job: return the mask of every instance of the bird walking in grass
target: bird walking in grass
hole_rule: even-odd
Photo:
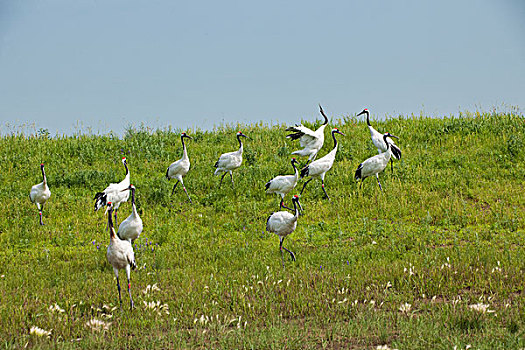
[[[107,254],[106,254],[108,262],[112,265],[115,276],[116,275],[120,306],[122,307],[121,288],[119,280],[119,270],[125,269],[128,283],[128,291],[130,299],[130,308],[134,309],[134,304],[131,293],[130,270],[136,268],[136,264],[133,249],[130,241],[120,239],[115,232],[112,220],[113,207],[111,202],[107,202],[108,221],[108,225],[110,233],[110,242],[107,249]]]
[[[237,151],[226,153],[221,155],[215,165],[216,171],[215,169],[214,176],[222,172],[224,173],[221,178],[219,188],[221,187],[224,176],[229,173],[231,178],[232,186],[234,186],[232,171],[240,167],[242,163],[243,145],[241,137],[247,138],[248,137],[239,131],[236,135],[237,139],[239,143],[239,148]]]
[[[322,183],[321,186],[325,195],[327,199],[331,200],[325,189],[324,180],[326,173],[332,168],[338,148],[338,144],[337,140],[335,136],[336,133],[344,136],[346,136],[335,127],[331,132],[334,143],[334,148],[328,154],[323,157],[319,159],[314,161],[302,169],[300,174],[302,179],[303,178],[309,175],[310,179],[305,182],[302,188],[301,192],[301,196],[306,186],[309,182],[315,178],[320,178]]]
[[[275,193],[281,196],[280,209],[284,207],[291,210],[291,208],[286,207],[284,204],[284,198],[296,185],[298,181],[299,177],[299,173],[296,164],[298,164],[296,158],[292,158],[291,163],[295,173],[294,175],[284,175],[278,176],[267,182],[265,186],[267,194]]]
[[[132,211],[130,215],[120,224],[117,232],[117,236],[122,240],[127,240],[133,243],[140,235],[143,230],[143,223],[137,211],[135,201],[135,196],[136,188],[131,183],[128,188],[121,191],[131,191],[131,195]]]
[[[95,198],[94,196],[95,202],[94,208],[96,212],[97,211],[108,203],[111,202],[113,206],[115,221],[115,225],[117,222],[117,212],[120,204],[127,201],[129,197],[129,191],[121,191],[128,188],[130,184],[130,175],[128,167],[126,157],[122,158],[122,162],[125,168],[126,172],[125,178],[121,182],[117,183],[112,183],[101,192],[96,193]]]
[[[187,153],[187,149],[184,140],[184,138],[192,139],[193,138],[187,135],[184,131],[181,135],[181,140],[183,148],[183,157],[180,159],[172,163],[167,169],[166,174],[166,178],[169,180],[173,178],[177,180],[172,190],[171,194],[172,196],[179,182],[180,182],[191,204],[192,203],[191,199],[187,191],[183,182],[183,178],[188,172],[190,168],[190,163],[189,158]]]
[[[366,114],[367,122],[371,135],[372,142],[376,147],[379,154],[386,152],[388,143],[391,147],[392,157],[398,160],[401,159],[401,151],[391,138],[384,139],[382,134],[372,127],[370,123],[369,116],[370,112],[366,108],[361,112],[357,116],[364,114]],[[390,159],[391,165],[391,170],[393,173],[393,158]]]
[[[291,251],[283,246],[283,242],[285,238],[295,230],[297,226],[297,221],[299,217],[299,209],[303,210],[299,201],[299,198],[296,194],[292,199],[294,207],[294,215],[287,211],[281,211],[275,212],[267,218],[266,229],[268,232],[272,232],[279,236],[280,242],[280,246],[279,246],[281,253],[283,268],[284,264],[283,249],[287,251],[290,255],[293,262],[296,260],[295,254]]]
[[[33,186],[32,187],[30,193],[30,199],[32,203],[36,204],[39,212],[40,221],[40,225],[44,225],[42,216],[42,212],[45,204],[50,197],[51,196],[51,192],[48,186],[43,162],[40,166],[43,178],[42,182]]]
[[[286,131],[294,132],[285,136],[293,140],[299,139],[300,145],[303,149],[292,152],[292,154],[302,156],[309,156],[307,163],[312,161],[316,159],[317,154],[322,147],[324,143],[324,130],[328,123],[328,119],[325,114],[320,104],[319,106],[320,112],[324,118],[324,122],[316,131],[312,131],[312,130],[302,125],[296,125],[296,126],[287,128]]]
[[[386,132],[383,136],[384,141],[387,145],[386,151],[374,156],[367,159],[359,165],[355,173],[355,180],[361,179],[361,187],[363,182],[367,177],[375,175],[381,191],[382,191],[382,187],[379,178],[378,174],[383,171],[386,167],[392,155],[392,145],[386,141],[387,139],[392,137],[396,138],[398,137]]]

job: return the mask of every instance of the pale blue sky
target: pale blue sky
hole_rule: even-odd
[[[111,129],[120,135],[126,126],[144,124],[154,128],[168,126],[185,129],[196,125],[207,130],[220,123],[251,122],[291,123],[319,118],[317,104],[321,102],[329,116],[353,115],[367,106],[375,117],[423,112],[430,116],[457,115],[460,110],[525,107],[525,2],[521,0],[360,1],[140,1],[0,0],[0,133],[8,132],[15,125],[34,122],[37,128],[47,128],[53,133],[72,133],[78,124],[85,132],[89,126],[93,132],[108,133]]]

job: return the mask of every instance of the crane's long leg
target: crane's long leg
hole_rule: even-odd
[[[116,276],[117,281],[117,285],[119,296],[120,307],[122,308],[121,290],[121,289],[119,281],[118,273],[118,269],[115,269],[114,267],[114,272]]]
[[[43,208],[44,207],[42,204],[41,208],[39,204],[39,213],[40,221],[40,225],[44,225],[43,220],[43,212],[42,214]]]
[[[130,299],[130,309],[132,309],[134,308],[134,304],[131,293],[130,273],[130,265],[126,266],[126,270],[128,285],[128,291]]]
[[[232,171],[230,170],[229,172],[232,184],[232,188],[234,185],[233,176],[232,175]]]
[[[391,157],[390,161],[391,165],[391,171],[393,174],[393,160]]]
[[[291,256],[292,260],[292,261],[296,261],[295,254],[291,251],[284,247],[282,244],[284,240],[284,236],[280,241],[280,245],[281,253],[282,255],[282,249],[286,250]],[[284,266],[284,257],[283,259],[283,268]]]
[[[221,187],[223,180],[223,179],[227,173],[225,171],[222,176],[220,181],[219,188]]]
[[[382,187],[380,183],[378,174],[376,174],[377,181],[379,185],[381,191],[382,191]]]
[[[306,186],[313,178],[310,178],[309,180],[305,182],[302,189],[300,193],[302,195],[303,192]]]
[[[322,188],[325,194],[327,199],[330,200],[330,198],[327,193],[325,189],[324,180],[322,180]]]
[[[183,189],[187,196],[191,204],[192,204],[191,198],[190,197],[188,193],[182,180],[180,180],[181,184],[183,187]]]
[[[175,190],[175,189],[180,181],[178,179],[174,186],[172,190],[171,195],[173,195],[173,194]]]
[[[284,205],[284,197],[281,197],[280,205],[280,209],[283,208],[284,208],[291,210],[295,210]]]
[[[281,254],[283,268],[285,268],[284,261],[283,251],[282,249],[283,247],[282,246],[283,240],[280,236],[280,247],[279,247]]]

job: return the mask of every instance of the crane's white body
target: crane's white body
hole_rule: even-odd
[[[387,148],[387,142],[392,148],[392,157],[399,160],[401,157],[401,150],[390,137],[386,137],[386,143],[383,135],[371,126],[369,118],[369,113],[368,109],[364,109],[359,115],[364,113],[367,117],[367,123],[371,136],[372,142],[377,149],[379,154],[386,152]]]
[[[229,172],[233,187],[233,180],[232,171],[238,168],[242,165],[243,157],[242,159],[243,151],[243,144],[240,138],[243,137],[248,137],[241,132],[237,132],[236,136],[239,143],[239,149],[236,151],[222,154],[219,158],[215,165],[216,169],[213,175],[217,175],[221,173],[224,173],[221,178],[219,188],[222,183],[222,181],[227,172],[228,174]]]
[[[115,232],[111,218],[113,208],[112,207],[108,214],[108,224],[110,232],[110,242],[108,246],[106,255],[108,262],[112,265],[114,273],[116,277],[120,304],[122,304],[120,283],[119,282],[119,270],[125,269],[128,284],[128,292],[129,292],[131,308],[134,307],[133,301],[131,295],[130,272],[131,268],[136,268],[136,265],[134,253],[131,241],[120,239]],[[111,205],[110,201],[107,205]]]
[[[101,192],[97,193],[95,197],[96,200],[95,205],[95,211],[97,211],[108,203],[111,202],[115,211],[115,215],[120,205],[125,202],[129,199],[129,191],[122,191],[129,187],[130,183],[130,173],[127,167],[126,158],[123,158],[122,161],[126,169],[126,176],[121,182],[117,183],[112,183],[108,186]]]
[[[272,232],[279,236],[281,240],[285,237],[292,233],[297,228],[298,213],[295,215],[287,211],[279,211],[274,213],[267,219],[266,229],[268,232]]]
[[[312,130],[302,125],[293,127],[294,131],[301,132],[303,135],[299,139],[301,148],[303,149],[292,152],[293,155],[304,156],[308,156],[309,161],[315,160],[316,157],[319,151],[322,147],[324,143],[324,130],[327,125],[321,125],[316,131],[312,131]]]
[[[337,128],[334,128],[331,133],[334,141],[334,148],[327,154],[323,157],[310,163],[301,170],[301,178],[306,177],[311,177],[308,181],[304,183],[301,193],[301,195],[306,186],[311,180],[316,178],[321,180],[322,186],[323,191],[328,199],[330,198],[327,193],[324,186],[324,179],[326,174],[332,167],[337,153],[338,147],[337,141],[335,137],[335,132],[344,136]]]
[[[293,261],[295,261],[295,254],[283,246],[283,242],[285,238],[295,230],[297,226],[297,222],[299,215],[298,204],[300,208],[298,196],[294,196],[292,200],[294,207],[294,215],[286,211],[280,211],[272,213],[267,219],[266,228],[267,232],[272,232],[279,236],[280,242],[280,248],[282,260],[283,268],[284,266],[284,258],[282,253],[282,249],[285,249],[290,255]]]
[[[187,174],[190,168],[190,163],[188,155],[186,146],[183,138],[187,138],[191,139],[192,138],[185,133],[181,133],[181,140],[183,148],[183,155],[181,159],[174,162],[168,167],[166,173],[166,177],[168,180],[173,178],[177,180],[174,186],[172,192],[172,196],[175,189],[179,182],[180,182],[191,204],[192,201],[186,189],[183,181],[183,177]]]
[[[42,212],[44,206],[47,201],[51,196],[51,192],[47,184],[47,179],[44,168],[44,164],[42,162],[41,166],[41,170],[43,178],[42,182],[31,187],[30,194],[29,196],[32,203],[34,203],[39,211],[40,220],[40,224],[43,225]]]
[[[292,165],[295,171],[295,175],[281,175],[274,178],[266,183],[266,193],[270,194],[275,193],[281,196],[281,207],[285,196],[291,191],[295,188],[299,178],[299,174],[298,170],[295,165],[295,157],[292,161]]]
[[[324,143],[324,130],[328,122],[328,119],[325,114],[321,106],[319,104],[320,112],[324,118],[324,123],[316,131],[312,131],[312,130],[302,125],[296,125],[296,126],[287,128],[286,131],[292,131],[296,133],[285,136],[287,137],[293,139],[291,140],[299,139],[300,145],[303,149],[292,152],[293,155],[304,156],[309,156],[308,161],[312,161],[316,159],[317,154],[322,147]]]
[[[143,223],[137,211],[135,203],[135,189],[134,185],[129,187],[132,192],[132,212],[119,226],[117,234],[118,237],[123,240],[127,240],[131,242],[138,238],[143,230]]]
[[[391,159],[392,155],[392,145],[388,144],[386,151],[374,156],[367,159],[359,165],[355,173],[355,179],[357,180],[361,179],[363,181],[361,183],[368,177],[375,175],[379,186],[382,192],[382,187],[380,183],[378,174],[384,170],[388,164]],[[388,137],[394,136],[386,132],[383,136],[385,142]]]

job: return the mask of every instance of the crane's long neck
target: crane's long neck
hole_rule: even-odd
[[[188,159],[188,156],[186,147],[185,143],[184,138],[185,137],[181,136],[181,140],[183,148],[183,159]]]
[[[128,182],[130,178],[129,168],[128,170],[127,162],[124,162],[124,164],[126,172],[125,181],[127,178]]]
[[[335,136],[335,132],[332,132],[332,136],[334,143],[334,149],[336,149],[338,144],[337,140]]]
[[[369,118],[369,113],[370,112],[366,111],[367,121],[367,125],[370,127],[371,126]]]
[[[113,211],[114,210],[109,210],[108,213],[108,226],[110,233],[110,239],[112,239],[112,240],[116,238],[116,234],[114,228],[112,219]]]
[[[324,120],[323,125],[327,125],[328,124],[328,120],[327,116],[323,113],[322,114],[324,118]]]
[[[132,206],[133,214],[136,216],[138,216],[137,209],[136,211],[135,196],[135,189],[133,186],[131,189],[132,202]]]
[[[242,153],[243,151],[243,144],[241,140],[241,136],[239,135],[237,135],[237,138],[240,146],[239,149],[239,151],[237,152]]]
[[[43,179],[43,184],[46,185],[47,185],[47,180],[45,172],[43,165],[41,168]]]
[[[292,161],[292,165],[294,169],[295,173],[295,175],[296,181],[299,177],[299,172],[296,166],[295,167],[295,163],[296,162]]]
[[[385,152],[388,152],[390,156],[392,153],[391,149],[391,145],[387,140],[388,136],[384,134],[383,139],[385,143],[387,148]]]
[[[294,214],[294,219],[297,220],[299,216],[299,212],[298,207],[297,200],[293,200],[295,215]]]

